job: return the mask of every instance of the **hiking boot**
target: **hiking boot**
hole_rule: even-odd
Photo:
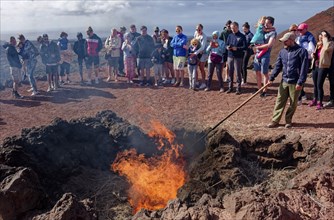
[[[292,123],[286,123],[285,126],[285,128],[289,128],[287,129],[292,128]]]
[[[314,100],[310,101],[308,105],[309,107],[316,106],[317,102],[316,99],[312,99]]]
[[[272,121],[272,122],[267,125],[268,128],[273,128],[278,127],[279,123],[277,122]]]
[[[325,108],[332,107],[334,106],[334,101],[332,100],[331,100],[325,104],[324,105],[323,107]]]

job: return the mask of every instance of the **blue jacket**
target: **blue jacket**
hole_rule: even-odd
[[[281,49],[278,56],[275,66],[270,76],[270,81],[274,81],[274,80],[281,71],[283,71],[282,78],[283,81],[290,84],[295,84],[302,85],[306,81],[308,69],[308,55],[307,50],[299,46],[300,45],[295,44],[295,46]]]
[[[178,57],[179,56],[186,56],[187,50],[182,47],[187,44],[187,36],[181,33],[181,34],[174,36],[170,44],[174,49],[173,51],[173,55]]]
[[[237,33],[233,34],[234,33],[229,34],[226,42],[225,43],[226,46],[237,47],[237,49],[236,51],[228,50],[228,57],[235,58],[243,58],[244,54],[244,52],[247,48],[246,41],[246,39],[244,35],[238,31]]]
[[[81,39],[77,41],[76,40],[73,47],[73,51],[77,54],[79,58],[83,58],[87,56],[87,47],[86,49],[87,44],[85,39]]]

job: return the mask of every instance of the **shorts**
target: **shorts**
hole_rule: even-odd
[[[137,66],[139,69],[150,68],[153,66],[153,63],[152,63],[150,58],[138,58],[137,61]]]
[[[184,68],[186,60],[186,57],[182,56],[173,56],[173,66],[175,70],[182,70]]]
[[[121,57],[110,57],[108,60],[108,65],[110,66],[118,69],[119,65],[119,58]]]
[[[46,74],[58,74],[58,65],[46,65]]]
[[[16,67],[10,67],[10,73],[13,79],[13,81],[19,81],[21,72],[21,69]]]
[[[264,56],[260,58],[260,63],[255,57],[254,61],[253,66],[254,64],[254,71],[259,71],[263,74],[267,74],[269,73],[269,69],[270,57],[268,56]]]
[[[94,63],[94,67],[98,67],[100,63],[99,58],[99,56],[88,56],[86,62],[86,67],[87,69],[91,69],[91,68]]]

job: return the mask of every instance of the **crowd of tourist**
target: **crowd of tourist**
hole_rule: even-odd
[[[21,79],[21,71],[27,75],[30,83],[32,97],[39,94],[34,76],[34,72],[39,54],[44,65],[48,80],[48,92],[56,90],[66,83],[70,83],[70,66],[75,54],[79,64],[80,83],[84,85],[99,84],[101,79],[99,75],[100,59],[102,48],[108,65],[107,82],[118,81],[120,76],[126,77],[128,83],[134,83],[134,79],[138,77],[138,86],[163,86],[169,84],[175,87],[185,87],[185,68],[188,67],[189,89],[208,91],[212,90],[212,78],[215,70],[219,83],[219,92],[241,94],[243,86],[247,84],[247,69],[250,57],[254,55],[253,65],[256,76],[258,89],[267,84],[272,82],[279,73],[283,72],[281,84],[279,88],[279,100],[276,104],[274,112],[273,120],[269,127],[275,127],[279,121],[286,102],[290,97],[290,106],[286,117],[287,127],[291,124],[292,116],[297,107],[305,98],[305,93],[303,88],[308,72],[311,72],[314,84],[313,100],[307,105],[316,106],[317,110],[334,105],[334,64],[333,57],[334,41],[326,30],[321,31],[317,36],[317,41],[309,31],[306,23],[291,25],[287,34],[279,40],[284,43],[284,47],[280,52],[273,70],[269,75],[270,52],[276,40],[277,34],[274,24],[274,17],[268,16],[259,18],[255,34],[251,32],[249,22],[243,23],[241,34],[238,22],[227,21],[221,33],[215,31],[208,37],[204,32],[203,24],[196,25],[194,34],[191,42],[183,32],[183,28],[179,24],[175,28],[175,34],[172,38],[166,29],[160,30],[158,26],[153,29],[154,33],[150,35],[146,26],[141,26],[139,34],[134,24],[130,25],[130,30],[126,33],[126,27],[112,28],[110,34],[103,43],[100,37],[94,32],[92,27],[88,27],[85,39],[82,33],[77,34],[77,40],[71,45],[66,32],[61,32],[60,37],[57,41],[49,40],[48,35],[44,34],[37,39],[40,45],[38,49],[21,34],[18,36],[19,44],[14,37],[10,37],[10,42],[3,46],[7,51],[7,56],[13,81],[13,97],[22,98],[18,91],[18,84]],[[323,86],[327,77],[330,82],[330,101],[324,104],[324,91]],[[268,95],[265,87],[259,96],[264,97]],[[83,63],[85,63],[87,75],[85,80]],[[151,71],[155,74],[151,78]],[[236,74],[236,83],[233,81]],[[205,69],[207,63],[207,74]],[[223,82],[227,83],[226,88]]]

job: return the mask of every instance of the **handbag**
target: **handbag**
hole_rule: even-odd
[[[215,64],[221,63],[223,57],[222,56],[215,53],[211,53],[210,55],[210,59],[212,63],[217,63]]]

